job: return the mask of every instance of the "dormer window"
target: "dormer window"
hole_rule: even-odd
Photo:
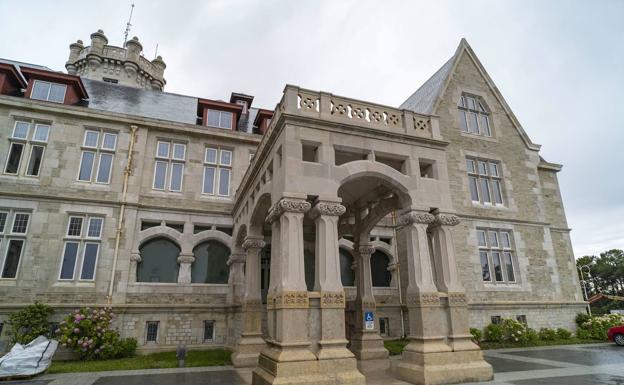
[[[209,126],[221,128],[226,129],[232,129],[233,115],[231,112],[208,109],[208,114],[207,125]]]
[[[475,96],[467,95],[463,95],[460,99],[458,105],[459,121],[461,130],[466,133],[490,137],[491,135],[491,130],[489,118],[489,113],[486,105],[481,99]]]
[[[66,91],[68,87],[64,84],[53,83],[39,80],[35,80],[32,87],[31,98],[34,99],[41,100],[58,103],[64,103]]]

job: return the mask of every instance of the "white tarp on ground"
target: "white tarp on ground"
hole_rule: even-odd
[[[40,336],[25,346],[18,343],[15,344],[8,354],[0,358],[0,379],[8,377],[31,376],[43,372],[50,366],[52,357],[58,346],[58,342],[54,340],[48,340],[45,336]]]

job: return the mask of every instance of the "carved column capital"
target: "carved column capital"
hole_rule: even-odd
[[[396,262],[391,262],[388,264],[387,271],[392,272],[396,271],[398,266],[398,263]]]
[[[460,219],[456,216],[457,215],[440,213],[435,215],[435,219],[434,224],[438,226],[455,226],[460,223]]]
[[[404,226],[416,223],[425,224],[430,224],[434,222],[436,217],[430,213],[418,211],[410,211],[403,214],[397,219],[397,226]]]
[[[246,238],[242,245],[242,248],[246,251],[248,251],[254,249],[261,249],[265,247],[266,243],[262,239],[258,238]]]
[[[363,258],[370,259],[371,255],[376,251],[376,249],[372,244],[368,243],[366,243],[358,246],[357,251],[360,258]]]
[[[310,210],[311,204],[304,199],[288,198],[282,198],[274,205],[269,209],[269,212],[266,218],[266,222],[271,223],[278,219],[284,212],[304,213]]]
[[[436,307],[440,305],[440,299],[438,293],[430,292],[432,293],[408,293],[406,297],[406,303],[408,307]]]
[[[136,252],[138,253],[133,252],[130,256],[130,261],[132,262],[139,263],[142,261],[142,257],[141,257],[140,253]]]
[[[235,253],[231,254],[227,262],[228,267],[229,266],[236,263],[244,263],[246,259],[246,255],[242,253]]]
[[[321,201],[316,203],[310,212],[310,216],[313,220],[322,215],[327,216],[339,216],[343,215],[346,211],[346,207],[339,203],[335,202],[325,202]]]
[[[177,261],[179,264],[186,263],[190,264],[194,263],[195,259],[195,257],[191,254],[180,254],[177,259]]]

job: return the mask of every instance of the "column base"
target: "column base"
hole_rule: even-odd
[[[349,357],[318,360],[312,352],[305,348],[278,347],[274,345],[266,349],[260,354],[257,367],[252,372],[252,385],[272,385],[276,384],[287,385],[365,385],[365,378],[357,369],[357,364],[354,357]]]
[[[363,373],[376,372],[374,371],[385,370],[390,367],[389,354],[388,350],[384,347],[383,340],[377,333],[364,332],[355,334],[351,340],[351,345],[350,349],[357,359],[357,368]]]
[[[265,342],[260,336],[245,336],[243,335],[236,347],[236,349],[231,358],[234,367],[254,367],[258,365],[258,358],[263,349],[267,346]]]
[[[399,378],[413,384],[425,385],[448,384],[466,382],[473,382],[488,381],[493,379],[493,369],[483,358],[483,354],[481,350],[477,350],[452,352],[435,352],[425,353],[405,350],[403,354],[402,360],[394,365],[394,371]]]

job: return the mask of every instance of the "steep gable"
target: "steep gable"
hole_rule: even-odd
[[[429,114],[434,114],[438,107],[452,77],[455,73],[458,64],[464,55],[467,55],[472,61],[511,121],[527,147],[532,150],[538,151],[541,146],[532,142],[489,75],[476,55],[466,40],[463,37],[455,53],[440,69],[409,97],[406,101],[401,104],[400,108],[412,110],[418,113]]]

